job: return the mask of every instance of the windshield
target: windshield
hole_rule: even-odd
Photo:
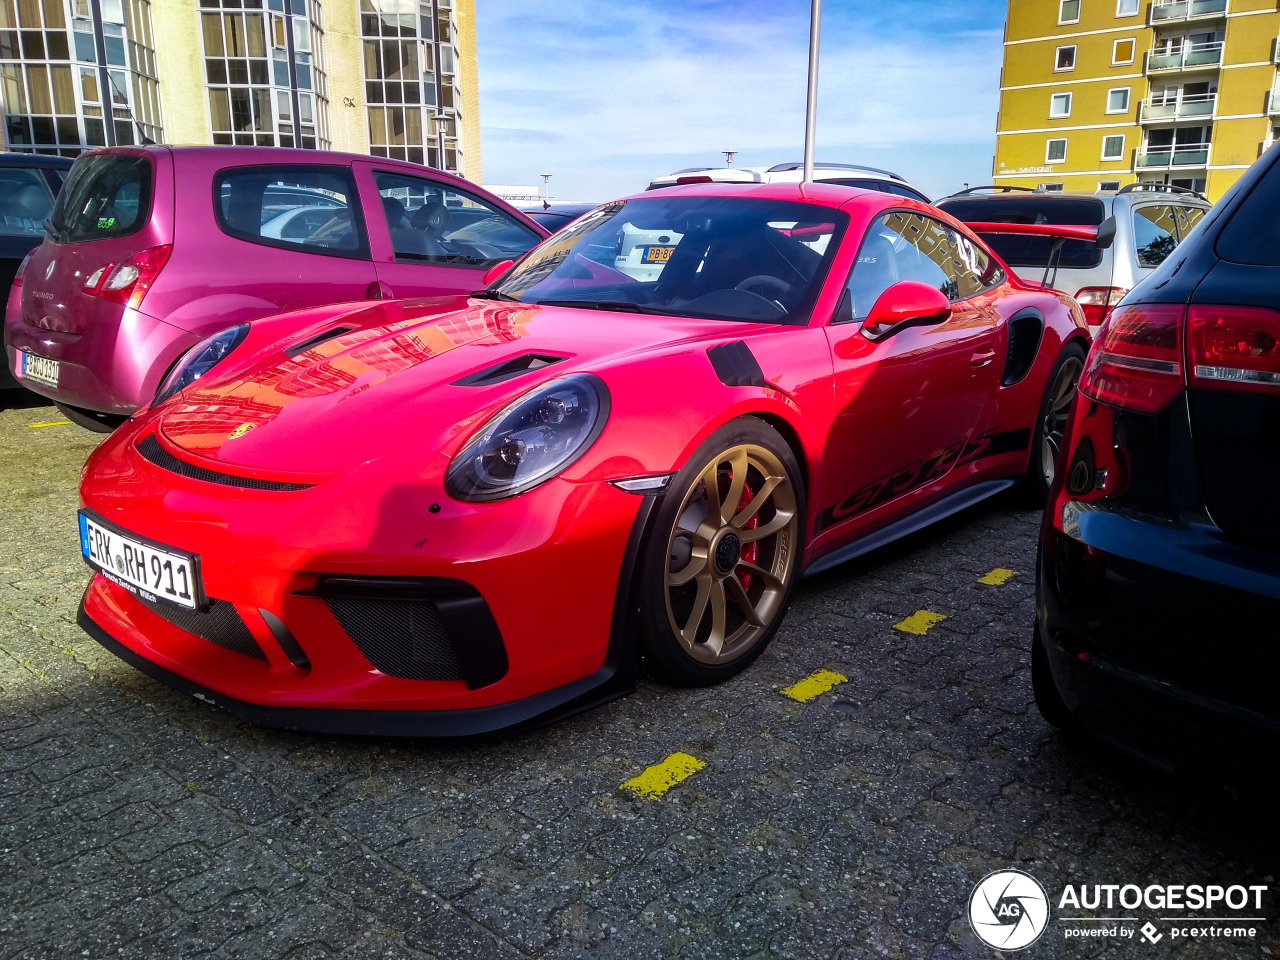
[[[13,167],[0,169],[0,236],[43,236],[43,220],[50,215],[53,205],[53,196],[44,178],[38,169]]]
[[[59,196],[50,219],[62,242],[75,242],[124,237],[140,230],[150,214],[152,173],[150,161],[146,157],[118,154],[96,154],[82,157],[74,164],[67,182]]]
[[[801,324],[806,322],[849,219],[839,210],[797,202],[730,197],[654,197],[609,203],[569,225],[532,252],[493,290],[493,296],[525,302],[718,319]]]

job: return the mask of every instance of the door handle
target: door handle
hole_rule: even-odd
[[[970,364],[975,367],[985,366],[995,359],[996,355],[996,350],[987,348],[976,351],[970,356]]]
[[[390,299],[394,297],[393,292],[389,286],[381,281],[374,281],[369,284],[366,289],[366,299]]]

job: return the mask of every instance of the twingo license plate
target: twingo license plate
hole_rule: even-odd
[[[36,355],[22,351],[18,351],[18,373],[21,378],[55,388],[58,386],[60,365],[58,361]]]
[[[669,246],[646,246],[641,262],[648,264],[659,263],[664,264],[669,261],[676,248],[674,245]]]
[[[190,609],[198,609],[201,594],[197,556],[153,544],[103,523],[81,510],[79,520],[82,553],[88,563],[107,578],[149,601],[164,601]]]

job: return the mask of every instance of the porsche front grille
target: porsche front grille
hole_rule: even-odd
[[[232,603],[211,599],[208,611],[193,611],[167,603],[149,601],[139,597],[140,602],[158,616],[182,630],[225,649],[247,657],[267,662],[267,658],[249,631]]]

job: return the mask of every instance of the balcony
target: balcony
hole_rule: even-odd
[[[1168,53],[1151,52],[1147,56],[1146,73],[1154,73],[1179,70],[1210,68],[1219,66],[1222,60],[1224,43],[1220,41],[1192,44],[1185,44],[1178,50]]]
[[[1268,114],[1273,117],[1280,116],[1280,80],[1277,80],[1270,92],[1268,100]]]
[[[1173,169],[1187,167],[1205,167],[1208,163],[1210,145],[1206,143],[1171,146],[1145,147],[1138,152],[1136,164],[1139,169]]]
[[[1175,0],[1175,2],[1158,2],[1151,5],[1149,24],[1154,25],[1171,23],[1208,18],[1220,18],[1225,14],[1228,0]]]
[[[1149,123],[1164,122],[1212,117],[1216,106],[1216,93],[1185,95],[1179,100],[1159,102],[1145,100],[1140,103],[1139,123]]]

